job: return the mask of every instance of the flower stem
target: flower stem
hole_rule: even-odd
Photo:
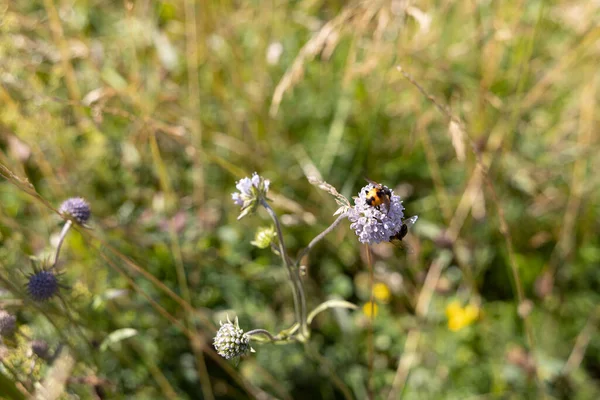
[[[286,266],[293,289],[293,294],[294,304],[297,322],[300,324],[300,334],[306,339],[309,335],[306,318],[307,313],[306,306],[306,299],[303,284],[298,271],[298,268],[294,268],[287,254],[280,223],[276,214],[263,197],[260,200],[261,205],[267,210],[275,225],[278,237],[279,247],[279,251],[285,266]]]
[[[339,215],[337,219],[327,228],[313,239],[306,248],[303,249],[298,256],[295,263],[298,267],[303,257],[308,254],[309,251],[321,240],[328,234],[347,216],[344,212],[343,214]]]
[[[65,239],[68,232],[72,225],[72,221],[68,220],[63,227],[62,231],[61,231],[53,263],[51,269],[56,267],[59,257],[61,249],[64,239]]]
[[[275,336],[274,336],[268,331],[264,329],[256,329],[246,332],[246,335],[251,336],[261,334],[267,336],[271,341],[275,341],[277,340]]]
[[[367,261],[369,272],[370,310],[370,318],[368,330],[368,341],[367,345],[368,351],[368,362],[367,385],[367,393],[369,399],[374,399],[373,386],[374,358],[374,330],[375,308],[373,288],[374,279],[374,275],[370,245],[365,244]]]

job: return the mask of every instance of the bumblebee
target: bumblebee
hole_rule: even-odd
[[[382,204],[385,204],[388,212],[389,212],[391,199],[392,194],[389,188],[381,184],[375,182],[367,178],[365,179],[374,186],[369,190],[365,190],[366,203],[370,206],[374,207],[378,207]]]
[[[402,241],[402,239],[408,234],[408,229],[414,225],[418,218],[418,216],[414,216],[405,220],[400,229],[394,236],[390,237],[389,242],[393,243],[398,247],[404,248],[406,247]]]

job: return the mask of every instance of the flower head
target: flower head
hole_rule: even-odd
[[[383,303],[389,303],[390,300],[392,295],[390,290],[388,286],[384,283],[376,283],[373,287],[373,294],[374,298]]]
[[[252,349],[249,343],[250,341],[250,337],[244,333],[244,331],[239,327],[238,318],[236,317],[234,325],[227,317],[227,321],[224,325],[221,321],[220,324],[221,326],[214,339],[214,346],[218,353],[218,354],[227,359],[233,358],[247,354]]]
[[[91,216],[91,211],[89,203],[81,197],[75,197],[68,199],[61,204],[59,211],[62,215],[73,220],[81,225],[85,224]]]
[[[51,271],[42,269],[30,275],[27,285],[27,289],[30,296],[33,300],[39,302],[48,300],[58,293],[59,285],[57,276]]]
[[[16,327],[16,317],[4,310],[0,310],[0,336],[10,336],[15,331]]]
[[[373,318],[377,316],[379,311],[379,307],[376,303],[369,301],[363,305],[363,312],[367,317],[372,318]]]
[[[241,212],[238,219],[240,219],[257,208],[260,199],[265,198],[270,186],[270,181],[262,177],[255,172],[254,172],[251,178],[246,177],[240,180],[235,184],[239,192],[232,193],[232,199],[236,205],[241,206]]]
[[[477,306],[473,304],[469,304],[464,307],[461,306],[460,302],[455,300],[448,304],[446,308],[446,315],[448,319],[448,328],[452,331],[456,332],[472,324],[476,320],[478,319],[480,310]]]
[[[383,204],[376,206],[369,205],[366,194],[372,190],[375,186],[371,182],[360,190],[359,196],[354,198],[355,202],[355,206],[348,210],[347,215],[351,223],[351,227],[355,232],[361,243],[373,244],[390,241],[402,229],[404,214],[403,212],[404,208],[399,196],[395,195],[390,188],[391,195],[389,205]]]
[[[49,347],[47,342],[43,340],[33,340],[31,343],[31,349],[33,354],[42,359],[47,360],[49,357]]]

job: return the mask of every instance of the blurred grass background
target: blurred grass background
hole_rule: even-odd
[[[600,279],[598,127],[600,4],[596,1],[276,1],[6,1],[0,3],[0,160],[6,180],[0,181],[0,273],[4,290],[0,301],[30,336],[47,340],[51,348],[67,347],[75,361],[61,398],[322,399],[355,398],[455,399],[600,398],[600,340],[597,334]],[[373,247],[377,309],[372,336],[369,331],[367,254],[345,222],[316,247],[306,261],[309,307],[331,298],[343,298],[362,307],[357,311],[329,311],[317,317],[309,344],[255,345],[257,353],[232,364],[219,358],[210,345],[219,320],[237,315],[243,329],[263,328],[276,332],[292,324],[294,317],[286,272],[275,255],[250,245],[257,228],[270,225],[264,213],[236,221],[238,211],[229,198],[236,180],[257,171],[271,181],[273,206],[282,218],[288,247],[294,255],[333,221],[334,199],[308,183],[306,176],[320,176],[350,198],[364,185],[364,175],[394,188],[403,197],[408,215],[420,215],[407,240],[413,252],[406,253],[386,244]],[[51,208],[73,195],[87,198],[93,209],[93,231],[71,232],[61,256],[63,299],[38,306],[24,295],[25,274],[31,271],[29,256],[49,257],[62,222]],[[19,398],[9,388],[33,392],[31,384],[53,375],[52,365],[38,365],[31,373],[23,344],[3,343],[0,394]],[[127,328],[136,329],[133,337],[117,339]],[[17,177],[31,182],[39,197],[25,183],[17,184]]]

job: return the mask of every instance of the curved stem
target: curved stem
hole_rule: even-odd
[[[311,324],[314,318],[320,313],[328,309],[333,308],[338,308],[355,309],[359,308],[356,305],[343,300],[332,299],[322,303],[313,310],[311,312],[308,316],[307,320],[308,324]]]
[[[328,234],[347,216],[344,212],[343,214],[339,215],[337,219],[326,229],[318,235],[309,243],[307,247],[302,250],[299,254],[294,265],[298,266],[305,255],[307,255],[310,250],[321,240]]]
[[[57,264],[64,239],[65,239],[68,232],[72,225],[72,221],[68,220],[63,227],[59,239],[53,263],[51,268],[55,268]]]
[[[246,335],[251,336],[255,335],[260,334],[267,336],[271,341],[276,341],[277,339],[268,331],[264,329],[256,329],[246,332]]]
[[[296,319],[300,325],[301,334],[307,337],[308,333],[306,318],[306,302],[303,285],[297,268],[293,268],[288,256],[284,241],[280,223],[276,214],[263,197],[260,200],[261,205],[267,210],[275,225],[278,237],[279,247],[279,251],[285,266],[286,266],[293,289],[293,296],[296,315]]]

